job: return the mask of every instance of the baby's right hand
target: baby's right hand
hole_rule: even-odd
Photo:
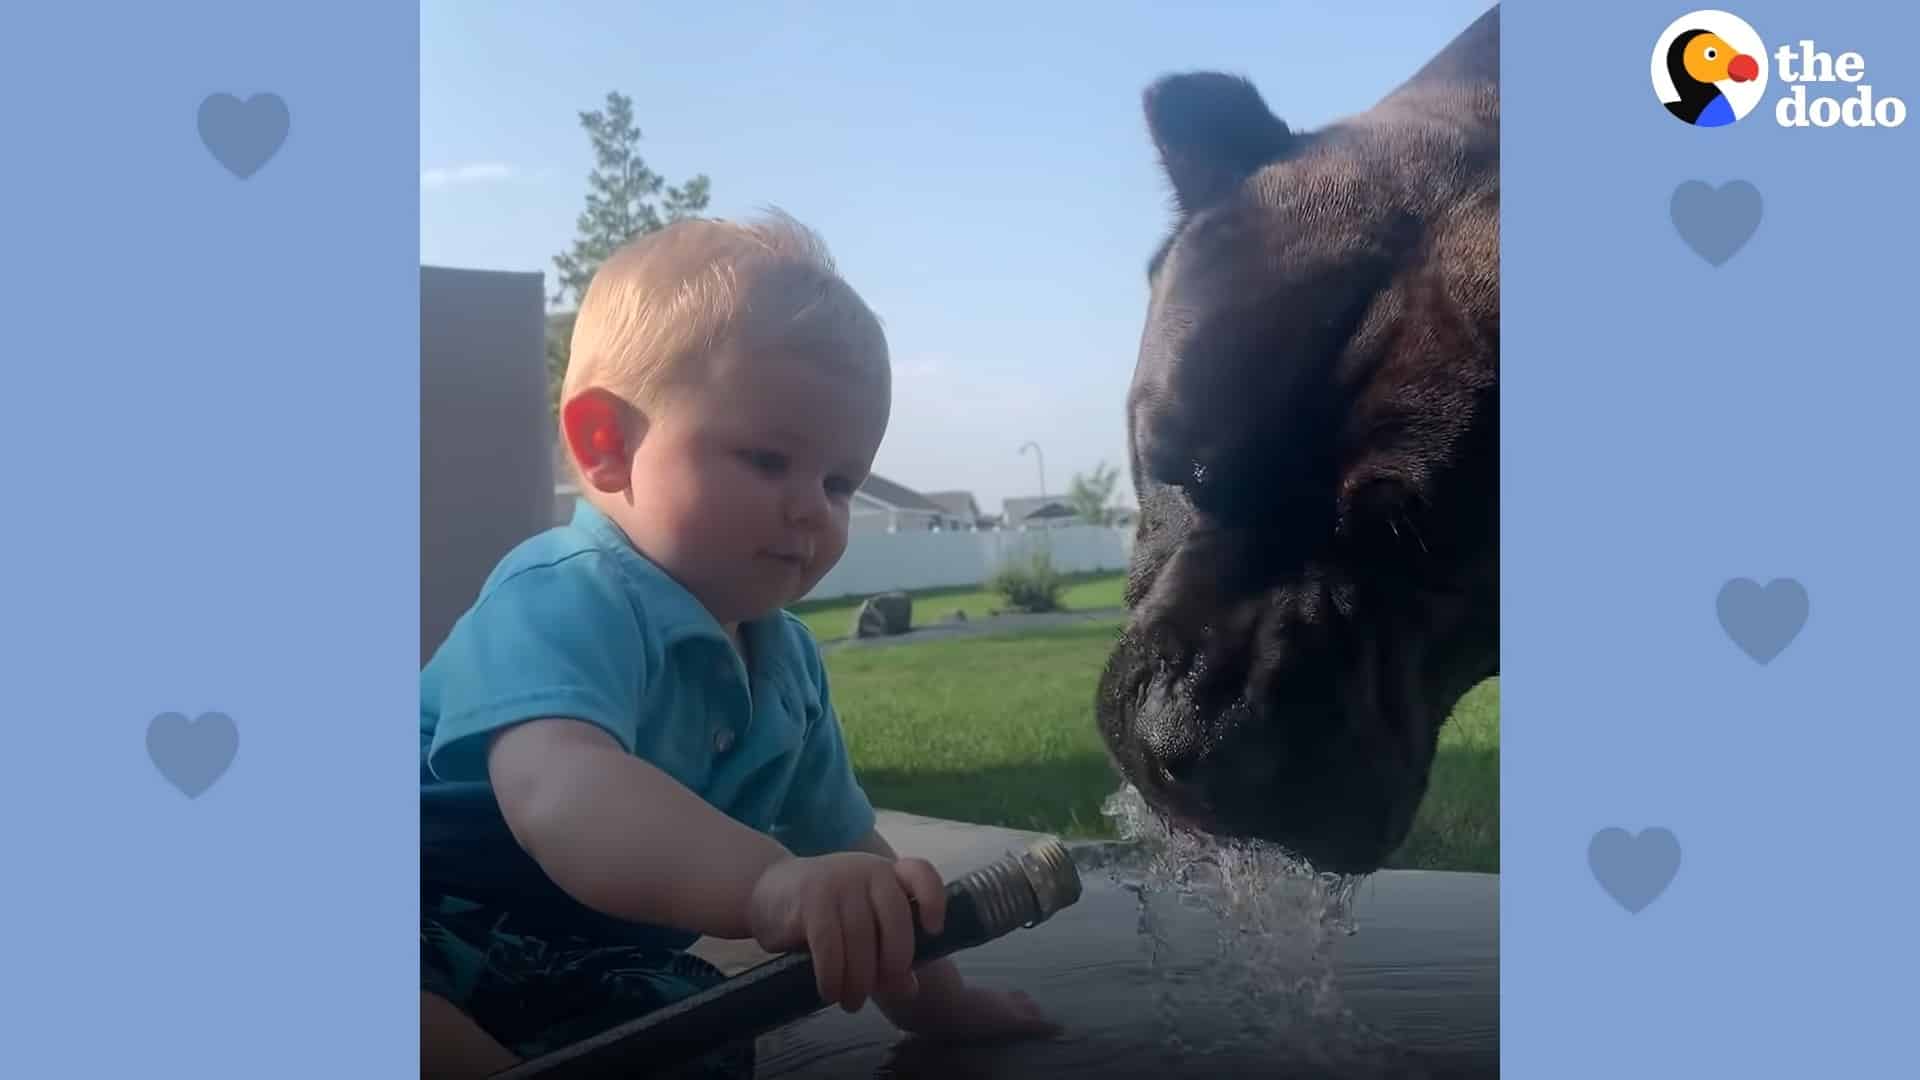
[[[840,852],[817,857],[784,859],[767,869],[753,888],[748,921],[759,946],[772,952],[808,951],[812,956],[821,999],[838,1004],[849,1013],[858,1011],[873,991],[910,996],[917,986],[911,969],[915,946],[914,921],[909,896],[918,902],[922,926],[936,934],[944,923],[945,886],[934,867],[923,859],[892,860],[863,852]]]

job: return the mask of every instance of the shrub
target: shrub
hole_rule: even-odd
[[[1053,567],[1049,552],[1040,549],[1025,561],[1010,561],[994,574],[987,585],[991,590],[1005,597],[1013,609],[1028,612],[1047,612],[1059,609],[1059,594],[1064,585],[1063,576]]]

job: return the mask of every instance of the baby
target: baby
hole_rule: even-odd
[[[756,940],[764,950],[811,952],[822,997],[853,1012],[871,998],[900,1030],[944,1038],[1043,1035],[1059,1030],[1025,995],[969,986],[946,959],[913,971],[913,898],[928,932],[944,920],[944,883],[928,861],[898,858],[874,828],[875,813],[852,772],[814,639],[783,607],[806,595],[845,552],[851,496],[866,477],[890,418],[890,355],[880,324],[807,229],[777,213],[754,225],[688,220],[631,242],[603,263],[580,306],[561,401],[561,434],[583,493],[571,522],[527,540],[506,556],[422,672],[422,799],[464,786],[494,800],[515,842],[585,917],[561,930],[519,905],[423,890],[423,1076],[483,1076],[649,1012],[718,982],[720,973],[685,951],[699,935]],[[701,1063],[723,1075],[751,1075],[751,1042]]]

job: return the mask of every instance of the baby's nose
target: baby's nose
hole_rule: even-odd
[[[791,521],[808,523],[823,520],[827,509],[827,499],[824,491],[816,487],[811,487],[795,493],[787,501],[787,516]]]

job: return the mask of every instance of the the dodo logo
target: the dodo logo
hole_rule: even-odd
[[[1669,112],[1684,122],[1701,127],[1729,126],[1749,114],[1760,102],[1768,80],[1766,48],[1756,32],[1740,18],[1720,10],[1703,10],[1688,13],[1669,25],[1656,42],[1650,70],[1655,91]]]
[[[1726,127],[1744,118],[1760,104],[1767,89],[1770,59],[1765,44],[1751,26],[1730,12],[1709,9],[1690,12],[1671,23],[1656,41],[1651,60],[1651,77],[1657,97],[1673,117],[1697,127]],[[1872,86],[1864,82],[1865,60],[1859,52],[1842,52],[1837,58],[1819,49],[1811,39],[1779,47],[1772,56],[1781,81],[1791,88],[1775,102],[1774,115],[1779,127],[1898,127],[1905,121],[1907,109],[1900,97],[1876,96]],[[1822,92],[1834,83],[1845,84],[1852,94],[1843,98]]]

